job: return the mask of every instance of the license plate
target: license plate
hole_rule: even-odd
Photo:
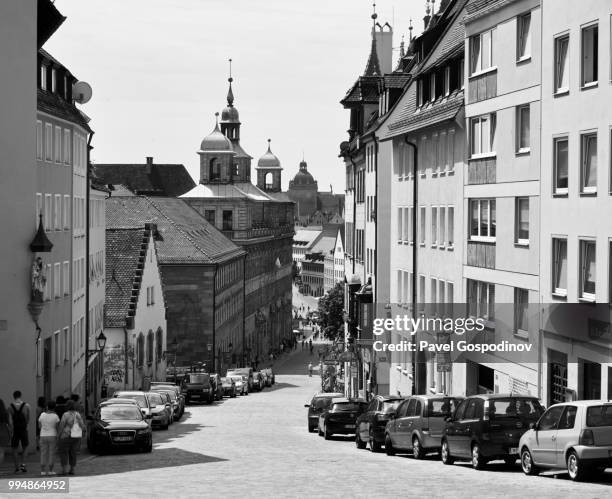
[[[355,425],[354,425],[348,424],[350,425],[344,425],[344,428],[349,429],[354,429],[355,427]]]
[[[117,436],[119,437],[114,437],[114,441],[131,441],[132,439],[132,437],[128,436]]]
[[[510,454],[518,454],[518,448],[514,447],[515,448],[510,448],[509,451]]]

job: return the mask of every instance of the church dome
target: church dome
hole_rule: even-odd
[[[281,168],[280,160],[272,153],[270,144],[271,140],[268,138],[268,149],[266,153],[258,160],[257,168]]]
[[[313,177],[307,170],[307,163],[303,160],[300,164],[300,168],[298,172],[293,179],[293,183],[296,185],[307,185],[316,183]]]
[[[202,140],[200,148],[203,151],[232,151],[232,146],[231,141],[220,131],[219,126],[217,120],[214,130],[206,137]],[[216,113],[217,118],[218,120],[218,113]]]
[[[228,107],[224,108],[221,114],[221,123],[239,123],[239,113],[236,107],[230,106],[226,106]]]

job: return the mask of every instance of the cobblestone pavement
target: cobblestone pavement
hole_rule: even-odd
[[[327,441],[306,430],[306,410],[303,405],[318,388],[320,379],[302,374],[311,356],[299,350],[278,359],[276,385],[261,392],[211,405],[189,406],[184,419],[166,431],[155,431],[155,447],[151,454],[131,454],[85,457],[77,467],[77,476],[70,481],[71,495],[79,497],[240,497],[524,497],[564,497],[600,498],[612,496],[612,472],[607,475],[605,483],[572,483],[566,475],[525,477],[517,465],[511,469],[500,463],[492,463],[486,471],[474,471],[466,463],[448,467],[442,465],[435,456],[418,462],[407,456],[390,457],[356,449],[352,439],[340,437]]]

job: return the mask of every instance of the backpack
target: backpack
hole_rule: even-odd
[[[15,431],[26,430],[27,428],[27,421],[23,410],[26,404],[22,403],[18,410],[12,402],[11,404],[13,411],[12,417],[13,421],[13,426]]]

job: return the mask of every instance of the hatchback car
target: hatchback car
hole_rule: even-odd
[[[319,415],[330,407],[333,398],[342,397],[343,393],[333,393],[319,392],[314,395],[310,402],[304,405],[308,409],[307,420],[307,427],[309,432],[315,431],[318,425]]]
[[[142,412],[144,416],[151,416],[151,406],[149,400],[146,395],[144,391],[118,391],[113,394],[114,399],[115,398],[130,399],[136,401]]]
[[[356,447],[363,450],[369,442],[370,451],[378,452],[384,442],[385,436],[385,427],[397,408],[404,398],[397,396],[386,396],[376,395],[371,400],[365,412],[358,417],[356,424]]]
[[[399,451],[411,451],[415,459],[422,459],[428,452],[438,452],[441,447],[441,440],[446,423],[445,419],[451,415],[463,398],[440,395],[417,395],[410,397],[399,405],[394,416],[388,423],[385,430],[385,450],[388,455],[392,455]]]
[[[356,430],[356,420],[367,407],[367,403],[363,400],[353,400],[342,397],[332,399],[330,407],[319,415],[318,428],[318,434],[328,440],[335,434],[354,435]]]
[[[173,383],[167,382],[152,382],[151,385],[150,390],[154,392],[157,388],[162,389],[170,389],[174,390],[177,395],[178,400],[180,408],[180,414],[179,419],[184,414],[185,406],[185,397],[181,390],[179,386]]]
[[[229,396],[227,397],[235,398],[237,394],[236,383],[231,377],[222,377],[220,381],[223,392],[223,396]]]
[[[241,395],[249,395],[249,388],[248,381],[246,376],[236,375],[228,375],[227,377],[233,380],[236,388],[236,392]]]
[[[561,469],[566,468],[571,479],[577,481],[584,479],[590,474],[602,473],[606,467],[612,467],[612,402],[587,400],[557,404],[550,407],[542,416],[521,438],[519,443],[521,466],[526,475],[535,475],[542,469]]]
[[[88,448],[93,453],[98,453],[106,450],[132,448],[145,452],[152,452],[152,430],[147,420],[152,416],[144,416],[139,408],[132,404],[125,404],[103,404],[98,407],[93,418],[89,417],[91,431],[88,432]]]
[[[535,423],[544,412],[537,397],[497,394],[471,395],[460,403],[452,416],[447,419],[441,442],[441,456],[443,464],[452,464],[455,458],[471,459],[472,467],[476,469],[482,469],[488,461],[502,459],[509,465],[515,463],[519,454],[519,439],[528,430],[531,423]]]
[[[265,386],[265,381],[263,375],[259,372],[254,372],[253,375],[252,388],[253,390],[262,391]]]
[[[153,392],[149,392],[145,394],[149,400],[149,402],[151,409],[151,423],[153,427],[160,427],[167,430],[172,421],[172,411],[171,406],[169,407],[161,393]],[[119,400],[129,400],[127,399],[116,399]]]

